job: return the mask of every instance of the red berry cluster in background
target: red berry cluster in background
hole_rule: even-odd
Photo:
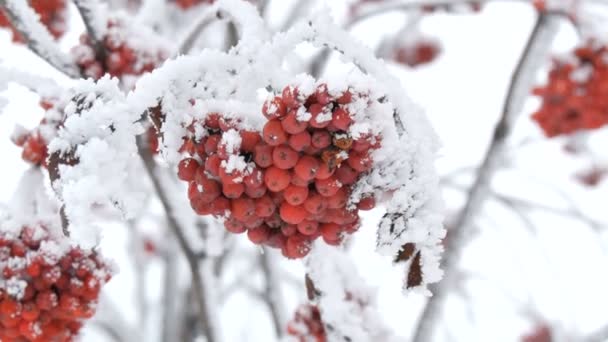
[[[56,38],[62,37],[66,30],[66,22],[67,0],[30,0],[29,3],[32,8],[40,17],[41,23],[46,26],[50,33]],[[0,27],[6,27],[12,29],[13,39],[14,42],[24,42],[24,40],[18,32],[13,29],[9,21],[3,12],[0,9]]]
[[[398,63],[406,65],[410,67],[416,67],[434,61],[441,51],[441,47],[434,40],[421,39],[409,44],[404,44],[396,47],[394,51],[393,59]]]
[[[545,325],[543,325],[535,328],[535,330],[521,338],[521,342],[549,342],[553,341],[553,339],[551,331],[549,327]]]
[[[134,76],[138,76],[151,71],[168,57],[166,51],[159,49],[154,51],[140,50],[133,47],[124,39],[130,35],[126,30],[126,26],[121,20],[109,20],[106,34],[103,40],[103,57],[101,59],[87,35],[81,35],[80,44],[72,48],[72,54],[83,75],[96,79],[101,78],[104,74],[108,73],[112,76],[121,77],[129,75]]]
[[[307,304],[299,307],[295,314],[294,319],[288,323],[287,330],[288,335],[292,336],[299,342],[324,342],[327,340],[326,335],[319,310],[317,306]]]
[[[79,331],[84,321],[94,315],[101,287],[111,276],[108,266],[95,252],[88,252],[77,248],[64,245],[51,237],[43,226],[24,226],[16,236],[9,233],[0,234],[0,312],[0,340],[4,342],[15,341],[72,341]]]
[[[215,1],[213,0],[175,0],[175,2],[180,8],[184,9],[188,9],[194,6],[201,4],[211,4]]]
[[[207,134],[201,139],[190,138],[182,149],[191,155],[178,164],[178,177],[189,183],[188,195],[194,210],[200,215],[226,216],[225,228],[232,233],[246,233],[252,242],[280,249],[287,258],[302,258],[309,252],[311,242],[321,236],[327,244],[338,245],[344,233],[357,231],[359,224],[358,210],[370,210],[375,204],[373,196],[362,198],[357,205],[348,206],[351,188],[363,173],[372,168],[371,151],[380,146],[379,138],[368,134],[354,139],[347,133],[354,120],[349,105],[355,101],[368,101],[367,96],[346,90],[338,96],[330,96],[325,85],[321,83],[311,96],[300,95],[297,87],[287,86],[281,94],[266,102],[261,110],[267,119],[262,132],[237,129],[237,121],[210,113],[202,125]]]
[[[540,109],[531,116],[540,126],[548,137],[552,137],[564,134],[569,134],[581,130],[589,130],[596,129],[608,124],[608,48],[604,46],[598,46],[591,42],[575,50],[572,61],[556,61],[549,75],[548,85],[534,89],[534,94],[541,97],[542,103]]]
[[[44,99],[40,101],[40,105],[46,112],[45,116],[37,127],[31,131],[23,130],[15,132],[12,137],[13,143],[22,148],[22,159],[27,162],[44,167],[46,167],[48,154],[48,139],[44,137],[52,136],[59,126],[62,118],[62,113],[58,110],[56,101],[52,99]]]

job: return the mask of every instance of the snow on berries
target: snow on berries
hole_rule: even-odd
[[[135,29],[129,25],[126,18],[116,17],[108,21],[107,29],[103,38],[103,56],[99,56],[87,35],[81,36],[80,44],[72,48],[72,55],[84,75],[97,80],[106,73],[122,78],[129,76],[137,76],[151,71],[168,57],[168,50],[161,41],[160,43],[157,35],[142,28]]]
[[[301,258],[307,255],[312,241],[320,237],[329,245],[338,245],[345,235],[357,231],[359,224],[358,210],[368,210],[374,208],[373,194],[363,200],[363,205],[356,205],[361,198],[351,198],[351,191],[360,176],[372,168],[372,152],[380,146],[380,138],[370,133],[362,134],[363,128],[355,124],[361,114],[357,113],[370,102],[369,94],[349,88],[330,92],[326,84],[318,82],[310,91],[289,85],[266,101],[261,110],[266,120],[261,132],[240,127],[239,121],[212,112],[203,121],[195,122],[193,126],[201,126],[204,133],[201,137],[192,136],[185,141],[182,150],[192,150],[178,165],[178,177],[188,183],[188,195],[193,209],[200,215],[212,215],[225,218],[225,229],[236,234],[245,233],[254,244],[262,244],[281,249],[287,258]],[[202,131],[191,126],[191,131]]]
[[[0,341],[71,341],[78,333],[83,323],[94,315],[101,288],[111,277],[110,266],[94,251],[71,247],[66,237],[60,236],[53,236],[52,231],[43,224],[21,225],[11,221],[1,222],[0,233]]]
[[[327,339],[320,312],[317,306],[308,304],[300,306],[297,310],[292,321],[289,322],[287,326],[287,334],[292,337],[301,342],[309,341],[320,342],[325,342]]]
[[[548,137],[569,134],[582,130],[593,130],[608,124],[608,47],[589,42],[576,49],[570,58],[555,61],[552,69],[549,74],[549,78],[547,84],[534,90],[534,94],[541,97],[542,102],[541,106],[532,116]]]
[[[14,144],[22,148],[22,159],[27,162],[46,167],[48,154],[48,143],[56,134],[58,128],[63,118],[62,107],[59,100],[50,98],[40,100],[40,106],[45,110],[45,114],[39,125],[32,130],[27,130],[20,126],[16,127],[11,137]]]
[[[47,28],[53,37],[60,38],[66,31],[67,0],[30,0],[29,4],[35,12],[39,15],[41,23]],[[0,27],[10,28],[12,32],[14,42],[24,42],[23,38],[11,25],[4,13],[0,10]]]

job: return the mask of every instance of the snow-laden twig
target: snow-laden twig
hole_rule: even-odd
[[[107,18],[106,7],[98,0],[72,0],[77,9],[82,19],[90,40],[95,49],[97,60],[101,61],[105,60],[105,51],[103,39],[105,35],[108,21]]]
[[[441,316],[441,310],[453,281],[453,275],[457,273],[457,268],[476,216],[490,192],[489,187],[491,179],[500,166],[500,162],[504,156],[506,143],[515,124],[515,120],[522,110],[524,101],[527,96],[534,81],[537,68],[544,62],[544,58],[557,27],[556,19],[545,15],[540,15],[537,20],[511,79],[510,85],[500,119],[495,128],[493,138],[487,151],[483,162],[477,172],[477,177],[468,194],[468,199],[466,204],[453,227],[449,232],[449,237],[445,242],[444,267],[445,277],[443,281],[433,286],[432,291],[435,295],[430,298],[423,311],[415,331],[413,342],[423,342],[431,341]]]
[[[138,140],[139,153],[142,158],[146,170],[149,177],[153,184],[155,191],[161,202],[166,213],[169,227],[175,236],[187,260],[192,276],[192,285],[198,309],[198,321],[205,333],[208,342],[213,342],[217,340],[215,333],[215,327],[211,322],[211,318],[209,314],[209,306],[205,286],[203,282],[199,260],[197,253],[191,248],[186,235],[180,225],[170,201],[160,179],[157,174],[156,164],[150,151],[149,147],[140,136]]]
[[[0,6],[5,12],[12,25],[21,35],[25,40],[29,48],[40,57],[58,70],[73,78],[78,78],[80,74],[79,70],[74,62],[68,55],[64,54],[47,29],[40,21],[40,17],[29,5],[27,1],[19,0],[0,0]]]
[[[0,66],[0,91],[5,90],[9,83],[13,82],[26,88],[38,94],[43,97],[53,96],[57,95],[59,86],[55,80],[26,72]]]
[[[65,231],[69,220],[70,237],[77,243],[84,247],[97,245],[99,237],[91,221],[92,208],[101,204],[116,208],[127,220],[139,211],[144,201],[145,193],[132,186],[142,183],[137,174],[136,169],[141,167],[135,157],[137,150],[134,136],[144,131],[140,124],[134,123],[140,116],[136,113],[129,112],[124,102],[124,95],[118,86],[118,80],[105,77],[97,82],[90,80],[80,80],[66,95],[67,100],[63,113],[65,117],[55,137],[49,144],[49,174],[54,188],[63,204],[62,213]]]
[[[307,288],[310,299],[318,304],[329,341],[377,341],[390,342],[405,341],[405,339],[397,336],[382,322],[380,313],[377,309],[373,290],[368,287],[358,273],[355,266],[349,256],[339,248],[328,246],[322,243],[316,243],[306,261],[307,277]]]
[[[201,15],[195,20],[193,24],[184,36],[181,43],[178,44],[178,53],[183,54],[187,54],[192,48],[196,40],[200,35],[204,29],[217,20],[227,19],[234,23],[238,29],[242,39],[248,42],[267,39],[268,32],[263,21],[259,15],[256,8],[247,2],[235,0],[221,0],[216,3],[204,9]]]

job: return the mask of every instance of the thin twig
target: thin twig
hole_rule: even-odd
[[[569,206],[568,208],[561,208],[540,203],[536,201],[532,201],[499,193],[494,190],[490,190],[490,196],[497,201],[511,207],[515,207],[521,209],[542,211],[559,216],[568,217],[582,221],[595,230],[608,226],[608,222],[597,221],[584,215],[579,209],[573,206]],[[466,191],[467,187],[450,180],[444,179],[441,184],[453,188],[456,190]]]
[[[281,290],[277,283],[275,265],[272,265],[269,256],[270,251],[265,247],[260,255],[260,264],[265,280],[265,289],[264,287],[263,297],[269,308],[271,315],[276,335],[280,338],[283,336],[283,325],[284,325],[282,313],[283,311],[281,307],[282,302],[281,299]]]
[[[139,154],[142,158],[145,168],[161,203],[166,213],[169,227],[176,237],[181,248],[184,253],[192,275],[193,289],[198,308],[198,320],[207,337],[207,342],[214,342],[215,338],[214,327],[210,324],[210,320],[204,286],[199,266],[199,257],[191,248],[185,235],[183,229],[179,223],[171,206],[168,198],[159,178],[156,173],[156,164],[145,139],[139,136],[138,141]]]
[[[101,4],[96,0],[73,0],[74,3],[81,17],[91,42],[94,48],[96,56],[96,60],[105,64],[106,49],[103,43],[103,33],[97,28],[95,26],[97,12],[101,11]]]
[[[448,238],[445,243],[445,251],[443,257],[445,275],[442,281],[432,286],[433,297],[429,299],[418,321],[413,340],[415,342],[424,342],[431,341],[441,313],[441,309],[448,294],[448,289],[451,284],[451,280],[457,271],[457,266],[461,258],[469,233],[469,228],[473,225],[476,215],[489,194],[489,183],[497,170],[504,155],[504,147],[514,125],[514,118],[519,114],[522,94],[522,88],[534,72],[530,69],[536,65],[534,60],[537,40],[544,35],[544,27],[551,19],[544,15],[540,15],[536,22],[513,74],[503,108],[502,115],[495,128],[493,138],[488,149],[483,162],[477,171],[477,177],[468,194],[468,200],[452,229],[448,231]]]
[[[224,14],[214,6],[209,8],[205,9],[201,16],[199,17],[187,32],[182,40],[178,45],[178,54],[185,54],[189,53],[192,49],[197,39],[200,35],[208,26],[216,21],[224,18]]]
[[[161,330],[162,341],[172,341],[177,336],[175,330],[176,320],[178,316],[176,312],[176,305],[175,301],[177,292],[177,261],[176,254],[171,252],[175,243],[172,241],[168,244],[167,253],[163,253],[164,269],[163,295],[162,332]]]
[[[62,52],[45,26],[39,21],[39,16],[27,3],[27,1],[19,0],[0,0],[0,8],[4,10],[12,26],[24,39],[29,49],[59,71],[72,78],[80,78],[80,72],[78,68],[71,58]]]

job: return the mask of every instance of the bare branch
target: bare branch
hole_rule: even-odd
[[[608,340],[608,325],[605,325],[591,334],[587,337],[582,339],[583,342],[600,342]]]
[[[187,32],[182,40],[178,45],[178,54],[185,54],[189,53],[192,49],[197,39],[200,35],[208,26],[216,21],[224,18],[223,13],[215,7],[210,7],[205,9],[192,26],[187,31]]]
[[[270,251],[265,247],[260,255],[260,263],[265,279],[265,286],[263,294],[263,298],[267,304],[270,311],[276,335],[280,338],[283,336],[283,328],[285,324],[283,316],[284,311],[282,306],[283,304],[282,300],[281,289],[278,285],[278,281],[275,268],[277,266],[272,264],[269,255]]]
[[[443,304],[448,294],[448,288],[451,284],[469,235],[469,230],[473,225],[476,215],[489,194],[489,185],[504,155],[505,146],[514,124],[514,120],[521,111],[523,102],[528,92],[534,76],[538,61],[536,57],[539,52],[548,42],[543,40],[547,32],[554,29],[549,24],[552,19],[545,15],[540,15],[536,22],[513,74],[503,108],[502,115],[495,128],[493,137],[482,164],[478,170],[477,177],[468,194],[468,200],[454,226],[448,233],[449,237],[446,241],[444,256],[443,256],[445,275],[442,281],[432,286],[431,290],[434,294],[427,303],[418,322],[413,340],[414,342],[431,341],[435,330],[435,326],[438,322]]]
[[[159,178],[156,174],[156,165],[145,138],[139,135],[138,140],[139,152],[144,164],[145,168],[164,209],[166,213],[169,227],[176,237],[179,244],[186,257],[192,276],[192,284],[194,295],[198,308],[198,320],[207,337],[207,342],[215,342],[215,335],[214,328],[210,323],[207,300],[201,274],[198,255],[193,251],[188,242],[183,230],[175,216],[174,211],[171,207],[169,200]]]
[[[163,297],[162,319],[161,336],[163,341],[173,341],[177,335],[175,328],[179,316],[176,312],[176,294],[178,293],[177,288],[177,255],[171,252],[172,248],[168,248],[168,252],[163,254],[164,268]],[[168,246],[173,246],[176,244],[172,241]]]
[[[19,0],[0,0],[0,6],[5,12],[12,25],[25,40],[30,50],[61,72],[72,78],[76,78],[80,77],[80,71],[76,65],[69,56],[63,53],[45,26],[40,21],[39,15],[30,7],[27,1]]]

